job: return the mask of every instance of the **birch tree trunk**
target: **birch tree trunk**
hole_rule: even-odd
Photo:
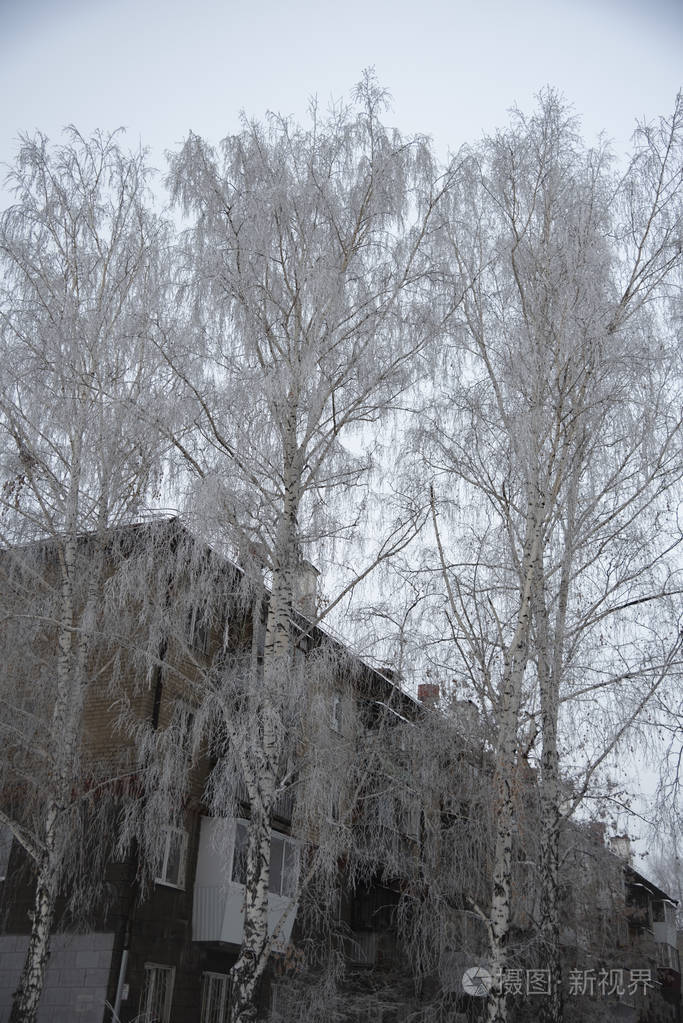
[[[10,1023],[35,1023],[44,985],[44,977],[49,957],[50,940],[60,876],[59,837],[60,808],[54,804],[46,808],[44,842],[44,853],[38,865],[33,908],[31,915],[31,928],[28,947],[19,986],[14,995],[9,1019]]]
[[[505,654],[494,779],[496,825],[489,929],[493,983],[487,1001],[487,1023],[506,1023],[508,1016],[503,974],[507,964],[506,950],[511,926],[511,897],[513,832],[516,813],[512,783],[515,771],[518,742],[519,716],[522,688],[529,653],[532,583],[536,574],[543,529],[543,504],[537,493],[531,492],[527,514],[527,531],[523,550],[522,573],[515,634]]]
[[[266,626],[262,677],[252,677],[250,699],[254,708],[251,718],[259,726],[248,736],[249,744],[242,759],[250,805],[244,909],[244,930],[238,958],[231,972],[230,1023],[249,1023],[257,1017],[256,1000],[259,982],[269,962],[268,903],[270,871],[272,815],[283,750],[282,724],[278,719],[277,707],[288,684],[293,660],[293,634],[292,611],[297,554],[297,519],[301,486],[301,462],[296,443],[296,403],[289,394],[291,405],[283,440],[284,482],[283,506],[277,530],[273,558],[274,566]]]
[[[271,844],[271,814],[272,804],[268,807],[269,786],[267,778],[261,778],[258,790],[254,790],[250,803],[251,814],[248,827],[248,841],[244,912],[244,930],[238,958],[231,971],[230,1023],[252,1023],[257,1017],[256,997],[259,983],[268,962],[268,902]]]
[[[551,667],[552,645],[549,633],[545,591],[544,563],[541,556],[534,586],[533,605],[536,633],[536,657],[541,705],[542,750],[540,788],[541,806],[541,833],[539,858],[541,881],[541,907],[540,934],[544,959],[543,966],[549,973],[550,989],[548,997],[544,997],[540,1007],[541,1017],[547,1023],[558,1023],[562,1020],[563,1009],[559,914],[560,792],[559,761],[557,738],[559,707],[559,694],[557,687],[556,663]],[[559,657],[561,670],[561,636],[556,634],[555,639],[560,645]]]
[[[78,509],[78,492],[80,481],[80,453],[77,445],[69,497],[69,533],[60,550],[60,625],[58,637],[57,686],[53,720],[53,735],[59,739],[55,752],[54,781],[50,787],[52,795],[45,808],[45,823],[42,854],[38,866],[30,938],[19,987],[14,997],[11,1020],[34,1023],[43,987],[45,971],[49,955],[49,944],[61,872],[64,831],[74,774],[82,700],[79,647],[87,658],[87,636],[82,636],[74,650],[76,615],[74,595],[74,580],[77,542],[73,531]]]

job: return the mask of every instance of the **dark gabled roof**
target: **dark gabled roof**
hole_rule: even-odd
[[[660,900],[667,901],[674,905],[678,905],[678,901],[672,897],[659,887],[630,865],[626,864],[624,870],[628,883],[639,885],[645,888],[651,893],[653,897]]]
[[[199,552],[219,567],[229,568],[231,572],[243,576],[244,570],[233,557],[217,549],[207,542],[198,538],[177,514],[151,515],[144,519],[112,527],[103,531],[105,537],[118,540],[125,547],[126,537],[147,532],[151,534],[167,532],[169,538],[177,543],[184,541],[198,548]],[[389,693],[392,698],[397,698],[401,708],[419,709],[422,705],[403,690],[386,674],[371,665],[359,655],[349,649],[343,639],[335,637],[331,632],[295,609],[293,617],[294,624],[302,634],[310,636],[315,642],[327,644],[347,657],[367,680],[380,688],[384,697]],[[0,548],[0,553],[27,550],[46,551],[59,540],[58,536],[38,538],[26,544]],[[77,535],[79,542],[86,544],[95,536],[94,532],[85,531]],[[266,588],[265,601],[270,595]]]
[[[345,641],[341,638],[334,636],[331,631],[308,617],[295,607],[293,614],[293,623],[303,636],[310,636],[314,642],[326,644],[344,654],[360,671],[368,680],[381,688],[384,694],[390,693],[392,698],[397,698],[401,707],[417,710],[422,705],[401,688],[384,672],[374,667],[358,654],[349,649]],[[198,540],[189,528],[183,524],[179,518],[166,520],[191,542],[202,544],[209,558],[215,558],[242,576],[244,570],[234,558],[218,551],[205,541]],[[265,600],[269,600],[270,594],[266,588]]]

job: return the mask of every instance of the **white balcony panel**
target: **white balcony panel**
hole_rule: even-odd
[[[677,944],[677,935],[675,922],[663,921],[653,923],[653,929],[655,941],[662,944],[669,944],[675,948]]]

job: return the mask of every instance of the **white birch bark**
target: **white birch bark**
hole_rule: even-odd
[[[563,619],[566,612],[566,576],[561,585],[564,592],[564,610],[559,608],[553,645],[549,632],[545,588],[544,562],[541,558],[534,584],[533,606],[536,631],[536,658],[541,704],[541,728],[543,745],[541,763],[541,827],[540,850],[541,904],[540,932],[545,969],[549,971],[550,993],[541,1006],[542,1018],[550,1023],[559,1023],[563,1013],[559,909],[560,804],[559,758],[557,737],[559,709],[559,681],[563,667]]]
[[[508,1018],[506,993],[503,983],[503,972],[507,965],[506,949],[511,927],[511,897],[513,832],[516,814],[513,786],[518,746],[519,718],[522,688],[529,653],[533,584],[541,554],[544,525],[543,504],[538,494],[531,491],[527,513],[527,533],[524,544],[516,629],[504,658],[494,780],[496,826],[492,876],[492,893],[488,927],[491,947],[491,968],[493,984],[487,1000],[487,1018],[490,1023],[506,1023]]]
[[[253,677],[251,699],[256,708],[252,719],[258,727],[249,732],[242,762],[250,804],[244,909],[244,931],[237,961],[231,971],[230,1023],[248,1023],[256,1018],[256,999],[259,982],[268,964],[270,953],[268,929],[268,899],[270,871],[272,813],[283,750],[282,731],[277,712],[283,689],[288,685],[293,657],[292,603],[296,562],[296,529],[300,476],[292,450],[296,439],[290,431],[285,443],[286,461],[284,476],[286,483],[284,506],[274,556],[275,564],[267,620],[262,677]]]
[[[45,972],[49,956],[49,947],[60,875],[60,861],[58,844],[59,807],[51,806],[46,809],[44,833],[44,852],[38,864],[29,943],[18,989],[14,995],[9,1019],[11,1023],[35,1023],[43,989]]]

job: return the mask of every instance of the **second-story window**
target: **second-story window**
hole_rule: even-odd
[[[656,923],[664,922],[668,924],[675,924],[676,915],[674,907],[668,902],[661,900],[652,901],[652,920]]]
[[[269,892],[276,895],[290,897],[295,893],[298,864],[298,850],[295,842],[287,836],[271,832],[271,850]],[[232,873],[232,882],[246,884],[246,875],[248,840],[247,822],[237,821],[236,826]]]
[[[188,640],[192,648],[196,651],[202,654],[208,653],[210,637],[210,626],[204,613],[196,608],[193,608],[188,617]]]
[[[0,881],[6,880],[13,839],[13,834],[10,828],[4,825],[0,825]]]
[[[333,693],[330,708],[330,727],[338,733],[342,733],[343,718],[342,695],[338,692]]]
[[[190,706],[181,701],[177,701],[174,708],[171,726],[174,731],[174,738],[177,748],[182,751],[187,760],[191,760],[193,753],[193,744],[194,712]]]
[[[275,894],[290,897],[294,894],[296,885],[297,849],[293,842],[285,837],[274,833],[271,840],[271,857],[269,890]]]
[[[161,857],[160,857],[158,874],[155,878],[155,883],[182,889],[184,888],[187,841],[187,834],[184,830],[172,828],[166,828],[164,832],[164,840]]]

